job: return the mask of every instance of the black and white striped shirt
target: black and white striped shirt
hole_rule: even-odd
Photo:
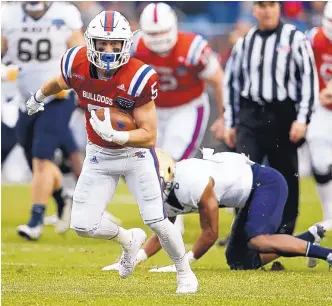
[[[280,23],[275,30],[268,32],[261,32],[257,27],[253,27],[246,36],[238,40],[227,63],[225,70],[224,89],[225,124],[226,128],[234,127],[237,120],[237,113],[239,109],[239,102],[241,97],[251,100],[262,105],[270,103],[282,102],[286,100],[291,100],[298,104],[298,108],[297,121],[309,124],[314,105],[318,102],[319,91],[318,80],[313,52],[310,43],[306,38],[304,34],[298,30],[293,25],[289,24]]]

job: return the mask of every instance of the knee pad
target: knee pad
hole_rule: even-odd
[[[325,184],[332,180],[332,165],[331,165],[327,167],[327,171],[325,171],[325,173],[320,171],[320,168],[318,174],[318,169],[314,167],[313,170],[313,175],[315,179],[318,184]]]

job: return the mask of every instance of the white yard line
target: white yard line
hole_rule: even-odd
[[[2,266],[27,266],[36,267],[55,268],[59,268],[60,265],[63,268],[73,268],[71,267],[80,268],[102,268],[103,265],[101,264],[85,264],[87,265],[81,264],[64,264],[66,265],[60,264],[50,264],[36,263],[26,262],[28,263],[20,262],[2,262]]]

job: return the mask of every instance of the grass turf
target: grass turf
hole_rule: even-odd
[[[332,272],[328,271],[327,263],[321,261],[315,269],[307,269],[305,258],[282,259],[281,262],[287,267],[285,271],[276,272],[266,271],[229,271],[225,261],[224,248],[213,247],[205,256],[192,266],[200,281],[199,293],[191,296],[175,296],[176,282],[175,274],[165,273],[149,273],[148,269],[157,266],[167,265],[171,263],[164,251],[162,251],[136,268],[134,274],[128,279],[122,280],[116,272],[101,272],[100,267],[112,263],[120,256],[120,247],[113,242],[79,238],[71,230],[63,236],[54,233],[53,226],[45,227],[43,237],[37,242],[28,242],[16,235],[16,225],[26,223],[30,209],[30,188],[26,186],[2,186],[2,305],[247,305],[332,305]],[[300,232],[321,219],[321,208],[311,179],[303,179],[301,183],[301,206],[296,232]],[[123,220],[123,227],[142,227],[150,234],[149,229],[143,225],[136,205],[122,205],[118,203],[134,204],[134,201],[122,183],[108,210]],[[189,251],[199,233],[198,215],[185,216],[185,229],[184,240]],[[225,236],[231,223],[232,215],[223,210],[220,214],[220,236]],[[332,235],[328,234],[322,245],[332,247]],[[54,205],[50,202],[48,214],[54,211]]]

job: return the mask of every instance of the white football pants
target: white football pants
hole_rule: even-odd
[[[86,149],[86,157],[84,161],[82,172],[77,183],[74,194],[71,221],[71,228],[80,231],[89,231],[97,227],[108,204],[111,200],[119,180],[120,176],[124,176],[129,189],[135,198],[139,206],[140,213],[145,224],[150,224],[165,219],[165,213],[162,199],[158,171],[158,162],[155,153],[153,149],[128,148],[120,149],[105,149],[88,142]]]

